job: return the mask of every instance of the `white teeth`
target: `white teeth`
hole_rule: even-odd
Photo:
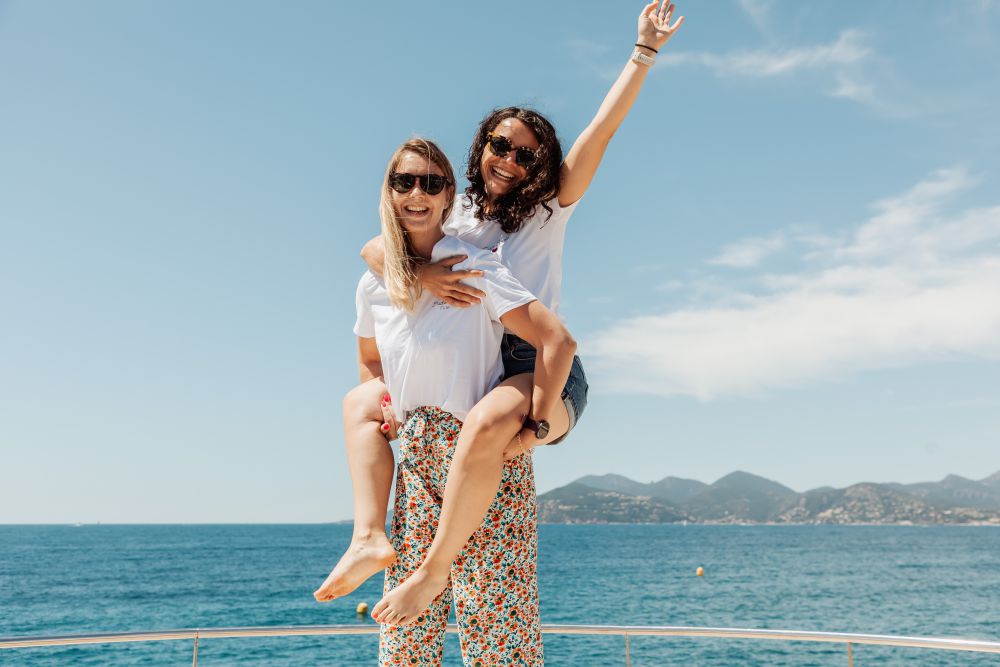
[[[492,172],[496,175],[504,179],[511,180],[516,176],[511,173],[503,171],[503,170],[493,166]]]
[[[414,207],[408,206],[404,207],[407,212],[416,213],[423,213],[429,210],[427,207]]]

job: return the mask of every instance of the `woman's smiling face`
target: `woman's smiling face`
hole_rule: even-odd
[[[510,150],[505,157],[495,156],[488,142],[483,151],[480,166],[487,196],[492,200],[508,193],[527,178],[528,170],[516,162],[516,150]],[[539,147],[539,141],[528,125],[516,118],[506,118],[491,130],[492,134],[505,137],[515,148],[524,147],[537,151]]]
[[[453,186],[449,185],[434,196],[426,193],[418,180],[412,189],[405,193],[400,193],[388,186],[392,204],[399,222],[407,232],[418,232],[425,231],[441,224],[444,210],[450,198],[454,196]],[[431,174],[445,177],[444,171],[431,160],[412,152],[406,152],[400,158],[398,163],[393,171],[400,174],[408,174],[420,176]]]

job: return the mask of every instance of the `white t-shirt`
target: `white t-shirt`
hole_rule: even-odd
[[[473,406],[496,385],[504,372],[499,350],[504,328],[499,320],[505,313],[536,299],[513,276],[494,253],[482,250],[451,236],[445,236],[432,250],[432,262],[454,255],[468,255],[468,259],[455,266],[460,269],[476,269],[484,271],[484,277],[472,279],[469,283],[487,293],[480,305],[467,308],[451,307],[425,290],[410,313],[396,307],[391,303],[383,280],[368,270],[359,281],[356,298],[357,316],[354,333],[363,338],[375,338],[381,358],[384,377],[397,418],[402,421],[404,412],[422,406],[438,406],[463,421]]]
[[[444,224],[445,233],[456,237],[479,248],[495,250],[520,283],[553,312],[558,314],[562,275],[562,260],[566,223],[580,201],[561,208],[556,197],[546,202],[552,210],[552,217],[547,219],[548,211],[539,204],[533,215],[526,219],[519,230],[512,234],[505,234],[497,222],[489,219],[482,221],[475,218],[475,208],[465,206],[471,202],[465,194],[457,196],[451,215]]]

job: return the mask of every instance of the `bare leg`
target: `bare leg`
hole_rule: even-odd
[[[353,490],[354,510],[354,530],[350,546],[325,581],[313,594],[317,601],[327,601],[349,594],[367,579],[393,562],[397,556],[385,533],[385,521],[394,468],[394,462],[391,447],[381,432],[382,418],[380,402],[388,392],[380,379],[374,379],[354,388],[345,396],[343,404],[344,437]]]
[[[482,524],[487,511],[497,495],[503,468],[503,450],[522,427],[523,419],[529,408],[533,384],[532,374],[522,374],[507,380],[493,390],[475,406],[464,423],[448,475],[438,530],[423,563],[405,582],[388,593],[373,609],[372,617],[377,620],[386,613],[411,621],[418,617],[447,585],[452,564],[471,536]],[[543,442],[548,442],[562,436],[568,428],[569,418],[562,401],[557,404],[556,414],[549,416],[550,434]]]

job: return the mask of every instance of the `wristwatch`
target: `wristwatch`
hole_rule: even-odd
[[[647,66],[652,66],[655,62],[655,58],[647,55],[642,52],[636,47],[630,59],[635,63]]]
[[[541,440],[548,436],[550,429],[550,425],[548,421],[544,420],[535,421],[529,417],[524,419],[523,427],[528,429],[534,431],[536,439]]]

